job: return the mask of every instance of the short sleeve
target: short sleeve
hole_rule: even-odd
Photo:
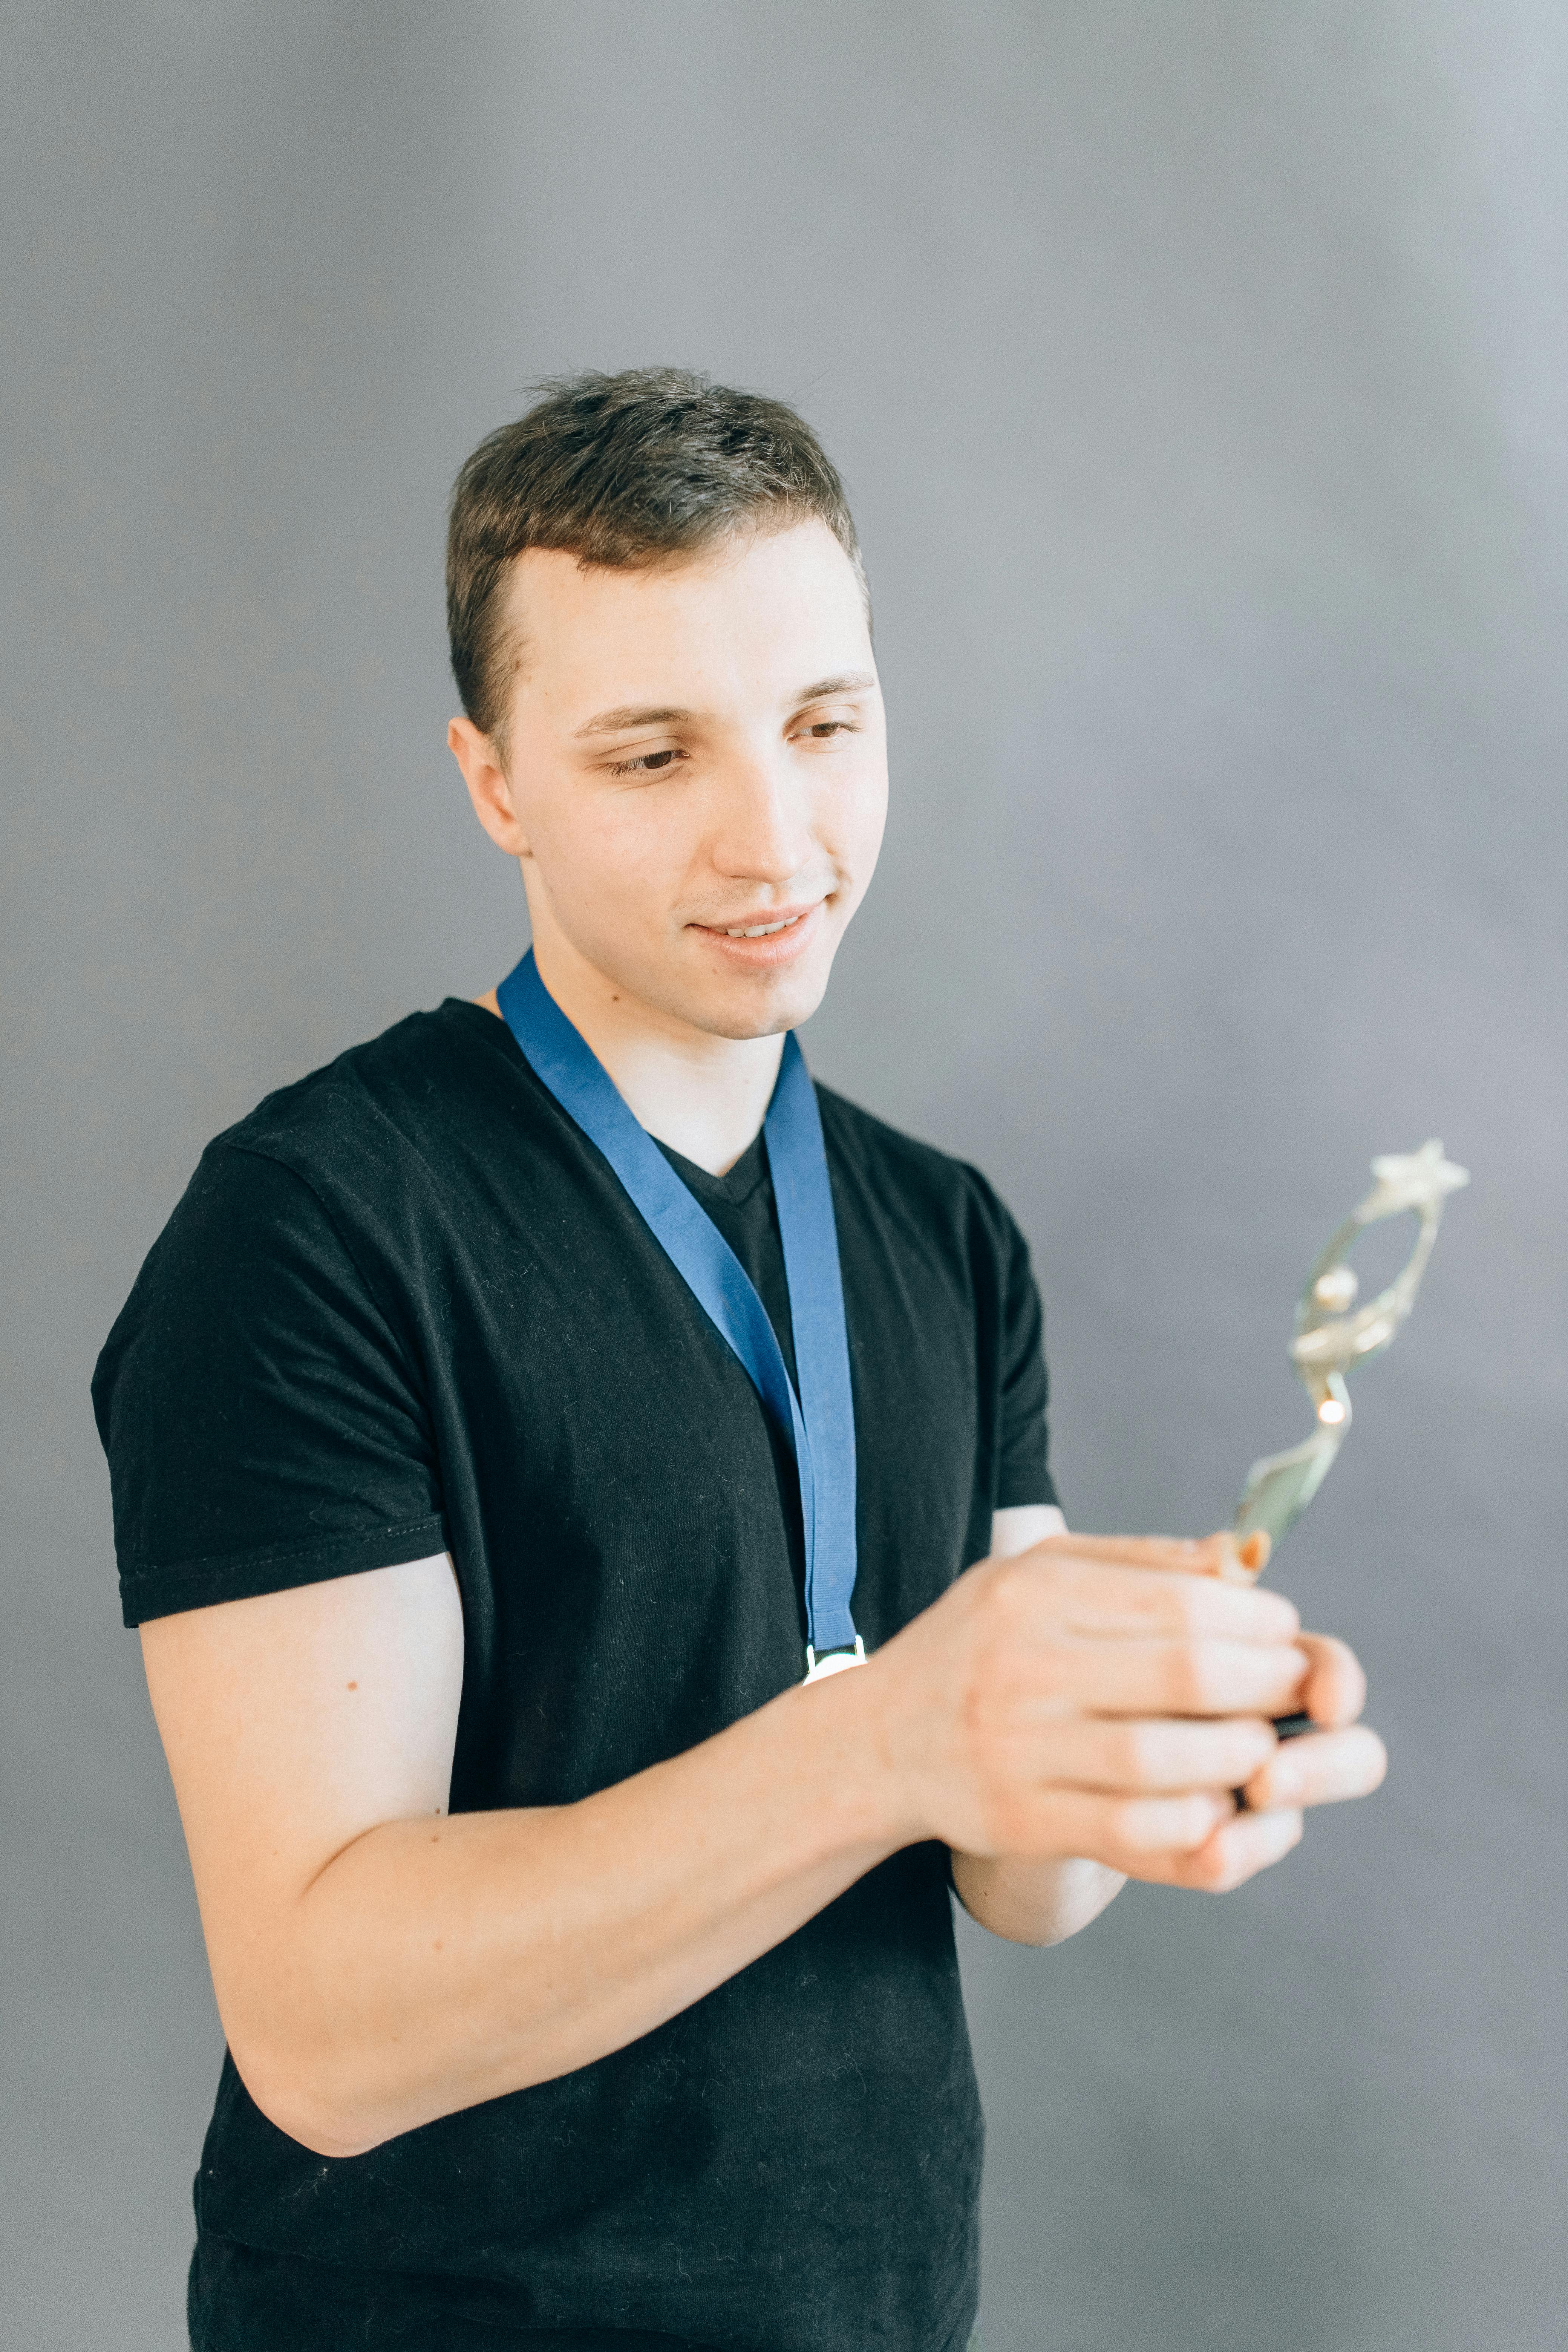
[[[1002,1293],[1001,1401],[996,1509],[1058,1502],[1048,1466],[1047,1378],[1043,1342],[1043,1313],[1026,1241],[1010,1216],[1004,1211],[1006,1259]]]
[[[446,1545],[436,1451],[413,1358],[310,1184],[288,1166],[247,1148],[212,1146],[147,1261],[100,1356],[93,1383],[94,1409],[110,1466],[122,1608],[127,1625],[181,1611],[426,1557]]]

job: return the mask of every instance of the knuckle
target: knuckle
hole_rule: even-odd
[[[1135,1800],[1121,1799],[1111,1801],[1107,1815],[1107,1829],[1111,1843],[1118,1851],[1126,1854],[1141,1854],[1146,1843],[1142,1832],[1142,1826],[1140,1807]]]
[[[1070,1647],[1057,1640],[1048,1640],[1037,1645],[1033,1663],[1032,1685],[1034,1695],[1058,1706],[1070,1696],[1076,1682],[1076,1658]]]
[[[987,1600],[990,1612],[1006,1630],[1013,1631],[1037,1607],[1041,1580],[1038,1570],[1031,1566],[1026,1554],[993,1564],[990,1575]]]
[[[1092,1614],[1100,1589],[1103,1574],[1095,1564],[1069,1557],[1052,1562],[1047,1571],[1047,1580],[1044,1588],[1049,1598],[1049,1605],[1069,1621],[1088,1612]]]
[[[1224,1839],[1222,1831],[1215,1829],[1211,1823],[1208,1835],[1203,1838],[1191,1837],[1172,1848],[1176,1882],[1192,1891],[1210,1892],[1224,1864]]]
[[[1018,1590],[1018,1562],[1014,1559],[991,1559],[980,1572],[980,1605],[988,1616],[1005,1616]]]
[[[1200,1875],[1199,1884],[1203,1891],[1220,1894],[1235,1891],[1251,1874],[1252,1863],[1241,1839],[1222,1834],[1211,1841],[1195,1858]]]
[[[1206,1622],[1211,1603],[1209,1587],[1194,1578],[1174,1579],[1169,1603],[1172,1621],[1178,1633],[1189,1639],[1198,1634]]]
[[[1026,1555],[1016,1555],[993,1560],[988,1570],[988,1580],[992,1595],[1003,1601],[1015,1593],[1026,1580],[1026,1571],[1023,1564]]]
[[[1170,1685],[1172,1703],[1180,1709],[1201,1713],[1208,1704],[1212,1696],[1213,1668],[1210,1654],[1205,1645],[1190,1639],[1178,1643],[1171,1654]]]
[[[1002,1853],[1018,1853],[1027,1849],[1035,1827],[1033,1808],[1025,1801],[1020,1792],[1011,1788],[993,1791],[987,1811],[992,1843]]]
[[[1163,1777],[1169,1738],[1158,1723],[1131,1723],[1124,1727],[1121,1735],[1121,1756],[1119,1759],[1126,1779],[1135,1786],[1146,1787],[1158,1784]]]

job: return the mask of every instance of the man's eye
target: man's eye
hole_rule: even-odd
[[[852,724],[847,721],[819,720],[809,724],[805,731],[810,737],[823,740],[837,734],[857,731]]]
[[[684,756],[679,749],[669,748],[651,753],[635,756],[612,764],[610,772],[613,776],[656,775],[665,772],[671,764]]]

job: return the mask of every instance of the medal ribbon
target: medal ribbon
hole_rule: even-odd
[[[836,1223],[818,1104],[797,1040],[789,1032],[763,1128],[782,1240],[799,1386],[794,1388],[767,1312],[746,1272],[712,1222],[637,1119],[590,1047],[547,991],[531,950],[497,990],[501,1013],[527,1061],[559,1105],[603,1154],[645,1221],[752,1381],[768,1412],[791,1448],[799,1478],[805,1559],[805,1595],[812,1673],[826,1653],[860,1652],[850,1607],[856,1571],[856,1447],[847,1342]]]

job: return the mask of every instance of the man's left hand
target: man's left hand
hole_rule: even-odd
[[[1301,1692],[1300,1707],[1321,1727],[1284,1742],[1240,1791],[1245,1806],[1191,1855],[1167,1858],[1160,1875],[1163,1883],[1226,1892],[1282,1857],[1300,1839],[1305,1809],[1368,1795],[1380,1785],[1387,1770],[1387,1752],[1377,1734],[1359,1721],[1367,1688],[1359,1661],[1345,1643],[1331,1636],[1303,1633],[1296,1638],[1311,1661]]]

